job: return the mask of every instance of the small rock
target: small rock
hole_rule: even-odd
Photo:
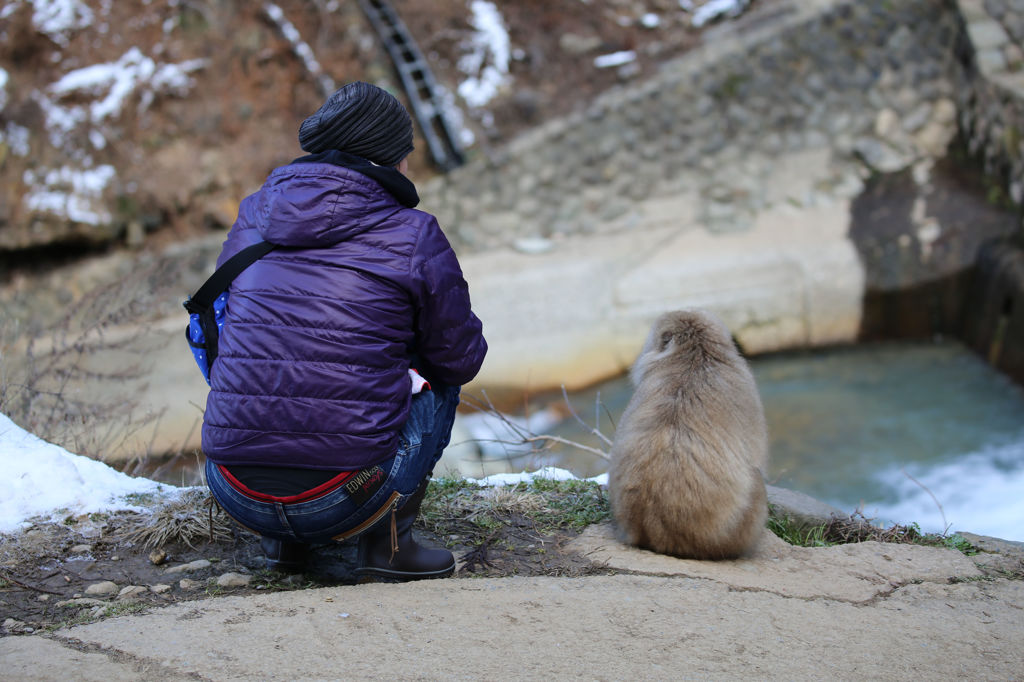
[[[42,594],[38,596],[38,600],[41,601],[45,602],[50,600],[51,596],[52,595],[46,594]]]
[[[149,588],[153,593],[158,594],[164,594],[172,589],[170,585],[162,584],[156,584]]]
[[[109,560],[112,561],[119,561],[120,559],[120,557],[116,555],[112,555]]]
[[[248,586],[253,576],[230,572],[228,572],[218,577],[216,582],[218,586],[228,588],[243,587]]]
[[[871,138],[861,138],[854,144],[854,150],[862,159],[867,166],[879,172],[888,173],[900,171],[910,165],[913,159],[879,140]]]
[[[93,550],[93,546],[88,544],[78,544],[71,547],[68,551],[69,554],[84,554],[89,553]]]
[[[202,586],[201,582],[189,579],[183,579],[179,581],[179,588],[184,591],[190,591],[198,589]]]
[[[1011,41],[1002,26],[996,20],[988,20],[969,23],[967,29],[975,50],[979,52],[991,49],[999,48]]]
[[[937,158],[941,157],[946,153],[946,149],[956,132],[956,126],[944,125],[933,122],[925,126],[915,137],[915,143],[919,149],[928,154]]]
[[[164,550],[160,549],[155,549],[149,554],[149,558],[150,562],[154,565],[162,565],[167,559],[167,554]]]
[[[73,606],[77,607],[88,606],[106,606],[107,602],[99,599],[75,597],[71,599],[61,601],[56,603],[55,606],[60,607]]]
[[[902,126],[905,131],[911,133],[916,132],[927,123],[932,114],[932,106],[927,103],[923,103],[902,118]]]
[[[8,618],[3,623],[0,629],[9,633],[30,633],[34,631],[34,629],[23,622],[12,618]]]
[[[979,66],[983,73],[997,73],[1006,69],[1007,65],[1005,53],[1000,49],[977,50],[975,58]]]
[[[121,589],[118,594],[117,599],[122,600],[133,599],[147,592],[148,588],[136,585],[130,585]]]
[[[1024,50],[1019,46],[1012,44],[1005,46],[1003,51],[1005,60],[1010,69],[1015,70],[1019,68],[1022,62],[1024,62]]]
[[[832,518],[845,518],[849,517],[842,510],[838,509],[800,492],[768,485],[766,491],[769,503],[775,508],[778,515],[788,518],[802,527],[807,528],[829,522]]]
[[[580,55],[595,50],[602,45],[603,41],[599,36],[593,35],[587,36],[571,33],[563,33],[559,40],[559,46],[561,50],[570,55]]]
[[[165,570],[165,574],[173,574],[196,571],[207,568],[211,565],[211,562],[205,559],[200,559],[188,563],[170,567]]]
[[[947,126],[955,125],[957,112],[955,103],[950,98],[943,98],[936,102],[933,109],[933,122]]]
[[[118,593],[120,589],[117,584],[111,581],[102,581],[91,585],[85,590],[85,594],[90,596],[97,597],[113,596]]]
[[[885,139],[893,135],[899,129],[899,115],[893,109],[887,108],[880,111],[877,116],[874,125],[875,134],[879,137]]]

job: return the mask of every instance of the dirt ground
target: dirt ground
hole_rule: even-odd
[[[208,507],[203,504],[173,511],[171,517],[193,524],[193,536],[154,546],[138,534],[149,524],[169,524],[166,516],[124,512],[67,519],[62,523],[38,523],[20,534],[0,535],[0,635],[25,634],[141,611],[148,607],[222,596],[356,584],[356,541],[314,546],[306,572],[292,575],[266,570],[258,537],[231,523],[218,509],[213,520],[214,538],[210,539]],[[451,504],[455,496],[434,490],[426,503],[415,534],[425,544],[448,547],[459,560],[455,578],[523,576],[553,576],[576,577],[613,572],[563,548],[579,534],[579,526],[551,524],[537,518],[535,504],[520,512],[508,502],[467,513],[465,505]],[[120,590],[138,586],[127,595],[90,595],[88,587],[109,580]],[[217,585],[217,579],[228,572],[251,576],[248,585],[228,588]],[[167,569],[203,560],[210,563],[182,573],[168,573]]]

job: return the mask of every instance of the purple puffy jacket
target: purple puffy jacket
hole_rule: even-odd
[[[398,447],[398,433],[407,419],[412,389],[408,371],[413,355],[422,374],[435,382],[461,386],[477,374],[487,350],[480,321],[471,311],[468,289],[455,254],[433,216],[403,205],[378,182],[354,170],[327,162],[293,163],[273,171],[261,189],[241,202],[238,218],[227,237],[218,265],[241,249],[262,239],[280,246],[241,272],[230,288],[227,321],[219,341],[219,355],[213,368],[202,433],[202,450],[214,463],[355,471],[393,456]]]

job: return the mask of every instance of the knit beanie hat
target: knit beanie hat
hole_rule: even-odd
[[[395,166],[413,150],[413,132],[411,118],[402,104],[393,96],[377,86],[359,81],[348,84],[335,91],[316,112],[304,120],[300,127],[298,138],[302,149],[313,154],[333,149],[359,156],[381,166]]]

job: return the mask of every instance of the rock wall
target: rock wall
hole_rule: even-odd
[[[0,10],[0,258],[16,259],[22,250],[54,246],[143,246],[151,233],[162,232],[164,242],[231,226],[241,198],[259,186],[270,169],[295,157],[297,123],[322,103],[322,90],[297,55],[300,45],[287,37],[283,23],[272,20],[265,2],[148,0],[37,2],[4,2]],[[315,3],[304,0],[277,0],[277,6],[335,73],[370,78],[379,51],[357,3]]]
[[[971,151],[981,157],[986,173],[997,181],[989,189],[993,200],[1013,203],[1019,210],[1024,201],[1024,0],[960,0],[959,4],[973,48],[958,91],[959,120]],[[967,341],[991,363],[1019,381],[1024,382],[1024,249],[1024,213],[1019,213],[1017,239],[1011,242],[994,243],[986,247],[980,256],[972,293],[973,304],[966,318],[963,332]]]
[[[813,205],[821,195],[854,196],[867,172],[893,172],[920,160],[942,156],[956,129],[956,99],[966,38],[957,12],[944,0],[905,0],[898,3],[804,0],[763,5],[744,19],[705,36],[706,46],[663,68],[655,79],[606,94],[580,114],[545,126],[492,155],[433,182],[423,190],[424,204],[437,212],[459,248],[468,253],[507,245],[527,251],[571,236],[634,230],[656,220],[649,199],[690,197],[699,226],[713,233],[749,230],[755,213],[783,203]],[[812,150],[828,150],[836,172],[799,197],[774,191],[789,156]]]
[[[1024,0],[959,0],[958,4],[962,14],[972,49],[962,55],[966,66],[959,74],[960,80],[956,89],[960,124],[971,151],[982,158],[987,173],[995,178],[1010,200],[1018,206],[1024,203]]]

